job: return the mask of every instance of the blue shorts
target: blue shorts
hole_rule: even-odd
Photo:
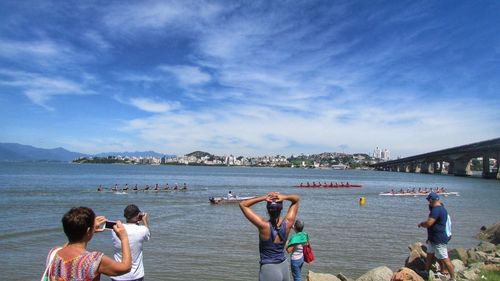
[[[437,259],[440,260],[447,259],[448,257],[447,244],[434,244],[430,242],[428,242],[427,245],[427,253],[429,253],[434,254]]]

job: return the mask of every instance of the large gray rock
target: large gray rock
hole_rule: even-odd
[[[425,258],[427,254],[426,255],[427,250],[426,246],[420,242],[416,242],[408,246],[410,250],[410,252],[415,251],[419,254],[418,255],[424,258]]]
[[[462,279],[471,280],[477,280],[479,276],[477,271],[473,269],[470,269],[465,271],[460,275],[464,278]]]
[[[459,259],[460,260],[465,264],[467,264],[468,260],[468,255],[466,250],[462,248],[455,248],[457,249],[453,249],[449,252],[449,256],[451,260],[455,259]]]
[[[451,261],[454,267],[454,271],[457,272],[463,272],[465,270],[465,266],[463,262],[462,261],[458,259],[455,259]]]
[[[390,281],[392,277],[393,273],[392,270],[385,266],[381,266],[373,269],[364,274],[355,281]]]
[[[488,253],[492,253],[496,251],[496,246],[492,243],[482,241],[478,246],[478,250],[484,252]]]
[[[488,259],[488,254],[484,252],[480,251],[476,251],[475,254],[476,252],[477,261],[475,262],[486,262]]]
[[[342,281],[334,275],[330,274],[319,273],[315,273],[309,270],[307,277],[307,280],[310,281]]]
[[[468,249],[467,252],[468,260],[468,264],[472,264],[475,263],[480,262],[479,257],[474,249]]]
[[[496,245],[496,244],[500,244],[500,222],[493,225],[491,225],[487,227],[483,226],[480,231],[476,236],[477,239],[490,242]]]

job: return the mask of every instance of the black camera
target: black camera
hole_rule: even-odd
[[[116,222],[110,221],[106,221],[105,224],[105,228],[109,229],[113,229],[113,226],[116,225]]]

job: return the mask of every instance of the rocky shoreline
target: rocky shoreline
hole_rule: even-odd
[[[482,227],[480,232],[475,236],[481,241],[478,246],[470,249],[458,248],[449,250],[449,256],[455,268],[456,280],[467,280],[474,281],[479,280],[490,281],[480,274],[482,270],[489,270],[500,271],[500,222],[488,227]],[[336,275],[322,273],[308,272],[307,280],[310,281],[423,281],[427,280],[432,281],[445,281],[450,278],[445,275],[437,276],[439,265],[435,262],[429,273],[425,272],[426,246],[419,242],[409,245],[409,255],[405,262],[404,267],[400,268],[397,272],[393,272],[390,268],[383,266],[372,269],[356,279],[352,279],[347,277],[341,273]]]

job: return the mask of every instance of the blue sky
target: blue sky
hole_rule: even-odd
[[[500,137],[500,1],[138,1],[6,1],[0,3],[0,142],[15,142],[46,148],[62,147],[74,151],[88,153],[147,150],[179,155],[199,150],[221,155],[308,154],[326,152],[371,153],[376,146],[389,149],[392,156],[407,156],[494,138]]]

